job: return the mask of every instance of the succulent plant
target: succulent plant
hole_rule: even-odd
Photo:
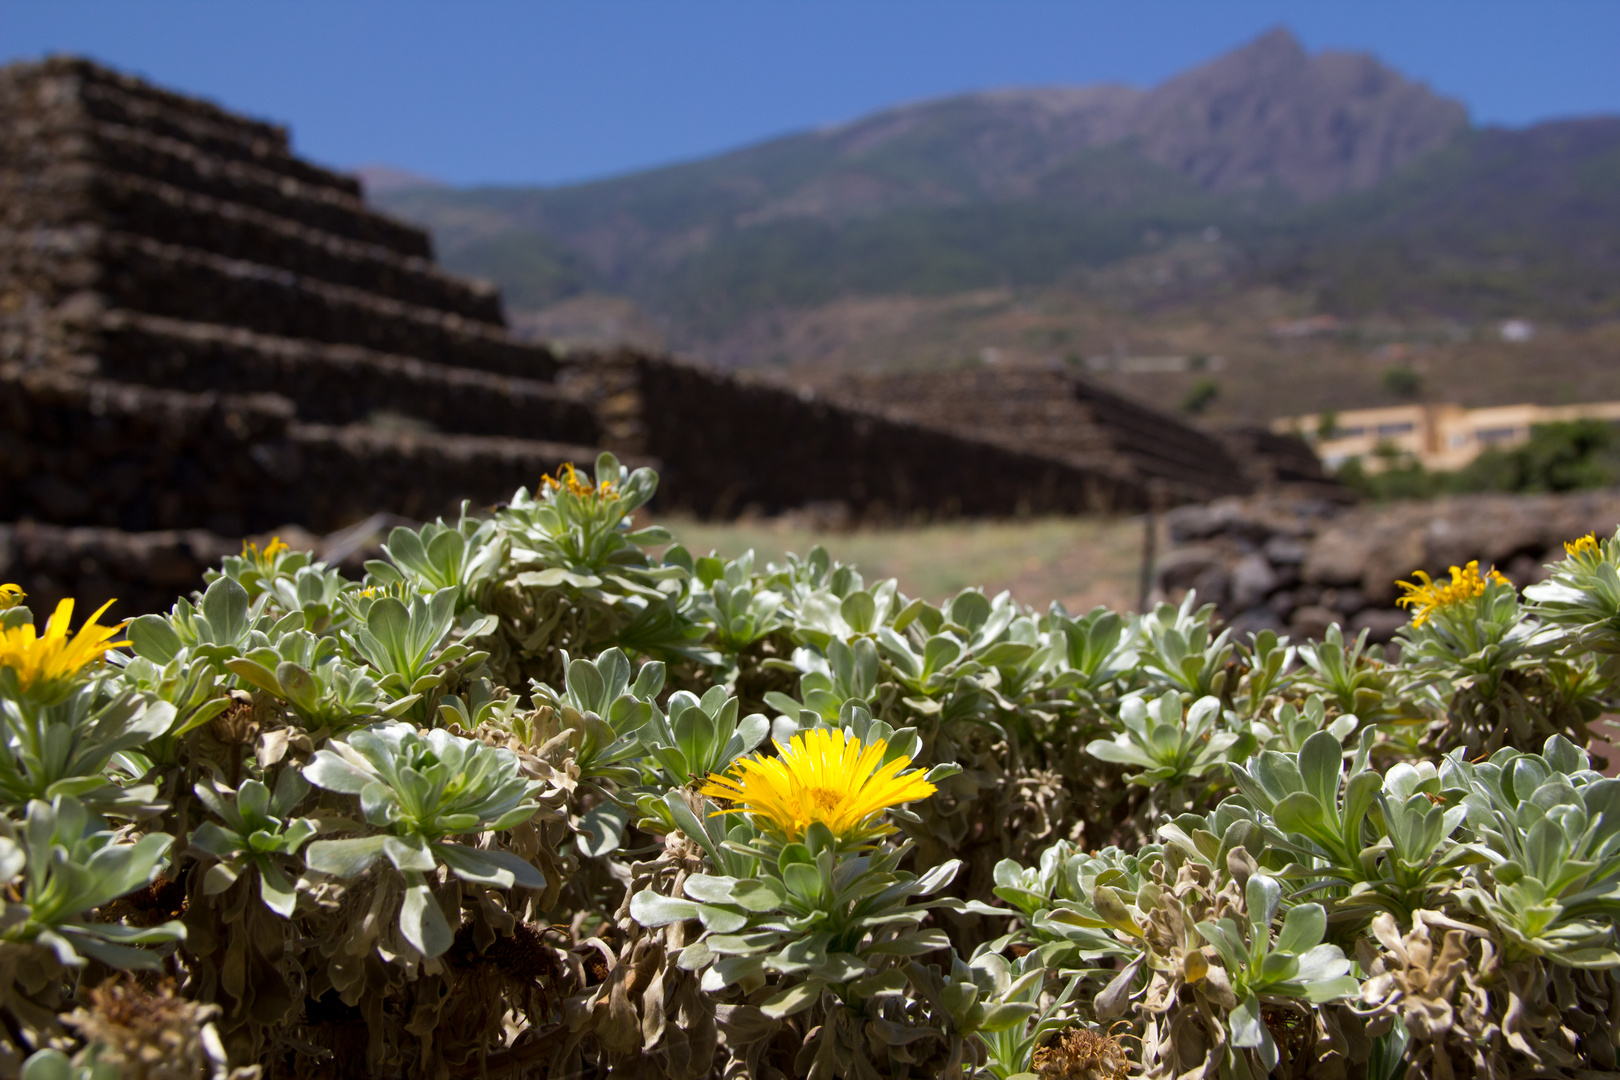
[[[159,968],[159,954],[142,946],[166,944],[185,937],[184,926],[172,920],[144,928],[93,918],[94,910],[150,883],[159,873],[159,864],[174,840],[162,832],[147,833],[132,843],[119,843],[114,832],[72,796],[60,795],[50,802],[31,801],[22,822],[0,821],[0,878],[12,883],[0,941],[46,947],[67,967],[80,967],[90,958],[115,968]]]
[[[1581,539],[1525,599],[1477,565],[1409,587],[1415,610],[1398,660],[1333,626],[1320,643],[1229,631],[1195,597],[1142,614],[1038,612],[973,588],[934,604],[813,551],[775,563],[692,555],[662,527],[637,521],[658,479],[604,454],[591,476],[571,467],[488,513],[393,530],[361,583],[277,541],[226,559],[201,592],[127,625],[127,650],[98,613],[70,633],[71,603],[37,630],[20,586],[0,583],[0,1073],[102,1080],[151,1055],[127,1009],[151,1007],[190,1073],[320,1072],[678,1077],[1055,1077],[1533,1075],[1571,1079],[1620,1069],[1620,1043],[1600,1020],[1620,1010],[1620,789],[1583,752],[1590,724],[1620,696],[1620,540]],[[103,979],[107,966],[170,970],[126,984]]]
[[[1180,695],[1172,691],[1151,702],[1135,696],[1124,699],[1119,705],[1119,721],[1124,729],[1111,740],[1097,740],[1087,744],[1087,753],[1102,760],[1145,770],[1128,776],[1131,783],[1146,785],[1169,782],[1174,785],[1198,779],[1228,762],[1230,757],[1241,756],[1246,742],[1252,743],[1253,737],[1246,732],[1217,730],[1223,712],[1221,700],[1210,695],[1200,699],[1184,712]]]
[[[544,888],[544,876],[531,864],[505,851],[482,849],[445,839],[451,836],[508,829],[533,817],[540,807],[529,798],[540,785],[523,777],[511,752],[435,730],[423,735],[408,725],[395,722],[355,732],[317,752],[303,773],[311,783],[326,790],[358,797],[366,823],[380,831],[365,836],[315,841],[304,851],[310,869],[341,878],[353,878],[383,858],[405,877],[406,889],[399,917],[402,934],[425,958],[440,956],[451,945],[454,934],[423,876],[442,864],[463,881],[501,888]]]

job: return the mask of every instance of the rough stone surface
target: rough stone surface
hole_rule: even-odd
[[[590,447],[487,436],[452,436],[297,423],[290,402],[273,395],[188,394],[47,372],[0,378],[0,520],[30,520],[138,531],[200,528],[231,537],[257,532],[290,520],[320,532],[337,529],[383,510],[422,520],[454,511],[462,498],[489,505],[568,461],[588,461],[595,453]]]
[[[1241,558],[1231,572],[1229,587],[1229,602],[1234,609],[1244,610],[1253,608],[1262,603],[1279,584],[1280,576],[1264,554],[1253,552]]]
[[[637,364],[644,448],[662,463],[661,504],[707,516],[727,517],[749,509],[770,513],[817,502],[847,501],[857,517],[869,520],[1131,510],[1144,507],[1148,498],[1143,478],[1109,464],[1086,465],[959,434],[941,426],[924,424],[774,385],[742,381],[693,365],[642,356]]]
[[[116,619],[167,610],[177,595],[202,587],[204,569],[240,549],[240,543],[203,530],[163,531],[135,534],[100,528],[65,528],[60,526],[26,523],[0,526],[0,580],[21,583],[29,593],[28,602],[37,615],[51,611],[59,600],[72,597],[85,609],[76,613],[76,622],[108,600],[118,601],[110,615]]]
[[[607,446],[648,455],[664,463],[661,504],[713,516],[843,502],[851,520],[1136,510],[1234,491],[1248,491],[1287,469],[1256,457],[1234,456],[1226,443],[1171,416],[1118,397],[1065,372],[1033,370],[838,377],[819,387],[795,387],[759,374],[736,377],[690,363],[623,350],[617,353],[569,355],[557,381],[596,404]]]
[[[1408,618],[1394,603],[1400,593],[1395,583],[1422,570],[1437,578],[1471,560],[1495,566],[1521,587],[1545,577],[1544,564],[1562,556],[1562,541],[1591,532],[1611,534],[1620,522],[1620,490],[1531,496],[1480,495],[1421,502],[1361,506],[1281,492],[1179,508],[1166,515],[1167,547],[1156,568],[1155,580],[1162,595],[1176,600],[1191,586],[1220,607],[1225,619],[1248,628],[1262,624],[1262,611],[1300,637],[1317,637],[1332,622],[1357,632],[1366,628],[1372,641],[1389,641]]]
[[[79,619],[109,600],[116,601],[109,617],[122,620],[141,614],[167,612],[177,598],[204,586],[203,572],[241,549],[243,541],[196,529],[130,533],[112,529],[20,523],[0,525],[0,581],[26,583],[29,604],[37,614],[51,611],[61,599],[75,598]],[[262,547],[273,535],[357,577],[367,559],[380,557],[382,540],[393,526],[414,524],[409,518],[377,513],[351,527],[323,536],[287,523],[252,538]]]
[[[164,590],[196,568],[164,572],[159,553],[205,549],[173,535],[235,537],[289,524],[319,533],[350,525],[377,511],[418,519],[503,497],[567,460],[588,461],[607,446],[633,464],[656,459],[664,474],[660,505],[712,516],[816,506],[840,521],[1125,510],[1246,491],[1283,478],[1320,478],[1304,444],[1257,431],[1215,436],[1057,371],[919,379],[902,377],[807,394],[652,356],[562,358],[507,334],[496,290],[435,267],[427,235],[366,207],[355,180],[296,157],[283,130],[80,60],[59,58],[0,70],[0,522],[70,529],[89,553],[74,564],[29,558],[51,588],[129,583],[146,573]],[[1225,599],[1230,571],[1217,559],[1192,572],[1187,583]],[[1250,549],[1266,537],[1250,527]]]
[[[1156,568],[1160,582],[1165,589],[1185,589],[1191,587],[1202,573],[1212,567],[1219,566],[1223,560],[1223,551],[1214,545],[1202,544],[1190,544],[1171,549],[1159,560]]]
[[[942,372],[842,375],[818,388],[836,402],[873,409],[889,419],[928,428],[966,434],[1015,452],[1049,457],[1083,470],[1118,475],[1140,485],[1159,485],[1171,501],[1202,500],[1218,495],[1250,492],[1257,480],[1246,473],[1242,461],[1259,457],[1258,452],[1236,455],[1221,439],[1061,369],[1003,369]]]

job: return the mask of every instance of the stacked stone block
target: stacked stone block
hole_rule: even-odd
[[[462,498],[491,503],[567,460],[590,461],[603,439],[592,408],[555,385],[558,363],[548,350],[510,337],[494,287],[440,270],[425,233],[368,209],[355,180],[302,160],[291,151],[286,131],[76,59],[56,58],[0,70],[0,522],[15,522],[30,542],[0,544],[0,578],[21,580],[44,554],[90,545],[98,581],[132,580],[158,551],[210,552],[287,523],[326,533],[382,511],[419,519],[453,510]],[[74,590],[73,568],[55,556],[37,569],[47,592]]]
[[[827,388],[838,401],[871,404],[896,421],[961,430],[1012,452],[1052,457],[1080,471],[1112,477],[1126,488],[1144,490],[1157,483],[1171,502],[1199,500],[1250,491],[1253,485],[1239,461],[1220,440],[1177,419],[1109,391],[1073,373],[1058,369],[986,369],[964,371],[846,376]]]
[[[1125,399],[1067,371],[1019,369],[840,376],[813,388],[788,386],[766,374],[726,374],[686,362],[628,352],[570,358],[561,379],[596,404],[610,446],[655,457],[663,466],[662,505],[708,516],[777,512],[814,504],[841,520],[877,522],[941,517],[1130,512],[1284,485],[1336,489],[1302,440],[1243,431],[1219,438],[1173,416]]]
[[[1333,622],[1352,634],[1366,629],[1372,642],[1388,642],[1409,617],[1395,602],[1401,594],[1395,583],[1421,570],[1443,579],[1450,568],[1474,560],[1500,570],[1520,588],[1545,578],[1545,565],[1563,556],[1563,542],[1590,532],[1611,536],[1620,518],[1620,492],[1591,491],[1540,495],[1485,494],[1376,505],[1355,505],[1345,499],[1277,492],[1179,508],[1165,516],[1166,547],[1154,570],[1158,596],[1178,602],[1193,588],[1201,600],[1217,604],[1223,618],[1244,633],[1269,628],[1302,639],[1318,639]]]

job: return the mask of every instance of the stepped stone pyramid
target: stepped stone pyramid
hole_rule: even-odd
[[[83,548],[91,561],[142,563],[128,573],[155,576],[147,561],[210,559],[221,542],[293,523],[322,534],[382,511],[419,519],[450,511],[462,497],[490,503],[568,460],[591,461],[602,436],[594,411],[554,384],[559,364],[548,350],[510,337],[494,287],[446,273],[434,264],[427,234],[366,208],[357,181],[294,156],[285,131],[75,58],[54,58],[0,69],[0,523],[0,565]],[[157,578],[190,577],[172,568]]]
[[[670,359],[627,351],[596,356],[567,376],[594,401],[614,446],[655,456],[661,465],[660,504],[712,518],[814,505],[869,522],[955,517],[1128,512],[1287,485],[1334,498],[1341,494],[1302,439],[1252,430],[1210,432],[1125,398],[1065,370],[1015,369],[835,375],[798,387],[762,372],[725,373]]]
[[[661,467],[660,505],[716,518],[826,503],[870,521],[1031,513],[1121,512],[1321,477],[1309,450],[1272,436],[1222,440],[1058,371],[847,377],[820,388],[794,387],[658,356],[625,353],[563,358],[508,335],[496,290],[437,268],[426,233],[368,209],[355,180],[297,158],[284,130],[74,58],[58,58],[0,69],[0,580],[21,582],[43,608],[65,594],[93,603],[117,595],[122,615],[163,608],[242,538],[290,526],[327,537],[322,554],[353,553],[384,519],[423,519],[453,511],[463,497],[486,506],[567,461],[590,462],[601,445]]]
[[[921,424],[954,421],[958,430],[1011,450],[1041,454],[1130,482],[1164,484],[1168,499],[1180,501],[1247,492],[1251,485],[1239,461],[1219,439],[1063,370],[1017,369],[843,376],[828,388],[833,395],[847,401],[874,402],[891,419]]]

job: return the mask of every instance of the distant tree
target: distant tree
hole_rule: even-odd
[[[1376,472],[1367,470],[1359,459],[1351,458],[1335,474],[1345,484],[1378,500],[1428,498],[1444,494],[1495,491],[1514,493],[1571,491],[1611,486],[1620,482],[1620,431],[1602,420],[1582,420],[1533,426],[1529,442],[1509,449],[1489,447],[1467,466],[1454,472],[1431,472],[1390,445],[1381,446],[1376,452],[1384,466]]]
[[[1196,381],[1191,387],[1181,403],[1181,410],[1191,415],[1200,415],[1219,397],[1220,387],[1215,379],[1205,378]]]
[[[1336,411],[1330,409],[1323,412],[1319,417],[1316,434],[1319,439],[1325,440],[1332,439],[1338,433],[1338,415]]]
[[[1532,426],[1529,442],[1510,449],[1489,448],[1456,475],[1456,484],[1464,490],[1491,490],[1517,492],[1560,492],[1608,486],[1620,479],[1620,432],[1603,420],[1581,420]]]
[[[1385,370],[1382,375],[1381,382],[1384,390],[1393,395],[1404,398],[1414,398],[1421,392],[1423,380],[1421,374],[1407,366],[1394,366]]]

